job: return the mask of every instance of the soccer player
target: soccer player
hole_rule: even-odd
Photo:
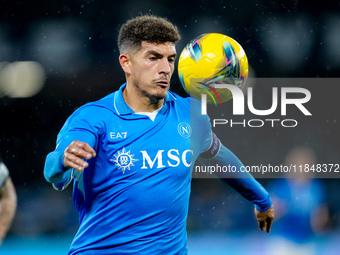
[[[17,203],[17,198],[15,189],[10,177],[9,176],[9,172],[7,168],[0,157],[0,246],[9,229],[15,214]]]
[[[119,31],[118,44],[120,52],[119,61],[126,77],[126,82],[118,90],[98,101],[89,103],[81,107],[70,116],[57,136],[57,148],[47,156],[44,171],[45,178],[57,189],[62,190],[74,179],[73,201],[79,213],[80,225],[68,254],[187,254],[187,240],[186,227],[191,181],[191,173],[194,162],[198,159],[205,163],[231,164],[240,167],[242,164],[235,155],[222,145],[217,137],[212,132],[209,118],[200,114],[200,106],[198,101],[191,102],[191,98],[183,98],[169,91],[170,83],[176,57],[175,45],[180,38],[177,28],[164,18],[146,15],[137,17],[126,22]],[[261,230],[269,231],[274,216],[270,197],[266,190],[247,173],[234,178],[226,178],[236,176],[220,176],[222,180],[230,185],[246,198],[255,204],[255,211]]]

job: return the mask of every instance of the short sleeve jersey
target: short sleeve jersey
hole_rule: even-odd
[[[134,113],[132,109],[125,103],[122,92],[125,87],[125,83],[119,90],[98,101],[86,104],[69,117],[59,134],[57,142],[62,151],[65,146],[63,141],[75,136],[80,140],[87,142],[95,149],[97,156],[88,161],[89,165],[83,172],[73,171],[74,183],[73,199],[80,216],[80,226],[71,246],[70,254],[105,254],[109,251],[113,254],[187,254],[186,223],[189,201],[192,168],[196,159],[211,146],[211,127],[208,117],[200,114],[200,104],[189,98],[183,98],[169,91],[165,99],[165,103],[153,121],[148,116]]]

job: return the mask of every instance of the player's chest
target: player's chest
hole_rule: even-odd
[[[153,121],[147,118],[142,118],[129,121],[125,120],[116,121],[107,126],[106,136],[102,138],[101,150],[115,167],[121,168],[123,172],[132,168],[141,169],[160,169],[178,167],[190,167],[193,153],[190,147],[191,132],[190,119],[177,117],[173,118],[169,117]]]

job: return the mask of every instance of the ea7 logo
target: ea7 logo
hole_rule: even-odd
[[[156,168],[162,168],[166,166],[172,167],[176,167],[183,163],[185,167],[190,167],[190,166],[192,162],[190,162],[190,157],[193,153],[193,151],[191,150],[186,150],[182,152],[184,153],[180,153],[179,150],[174,149],[170,149],[167,153],[164,153],[164,151],[165,150],[158,150],[156,156],[152,159],[147,152],[148,151],[141,151],[141,152],[143,156],[143,166],[140,168],[143,169],[153,168],[156,163]],[[163,158],[164,154],[165,154],[167,158]]]
[[[126,138],[127,136],[127,132],[110,132],[110,137],[111,139]]]

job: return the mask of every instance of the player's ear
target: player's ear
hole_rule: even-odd
[[[119,62],[122,68],[125,73],[130,74],[131,72],[130,63],[130,59],[128,54],[121,54],[119,57]]]

